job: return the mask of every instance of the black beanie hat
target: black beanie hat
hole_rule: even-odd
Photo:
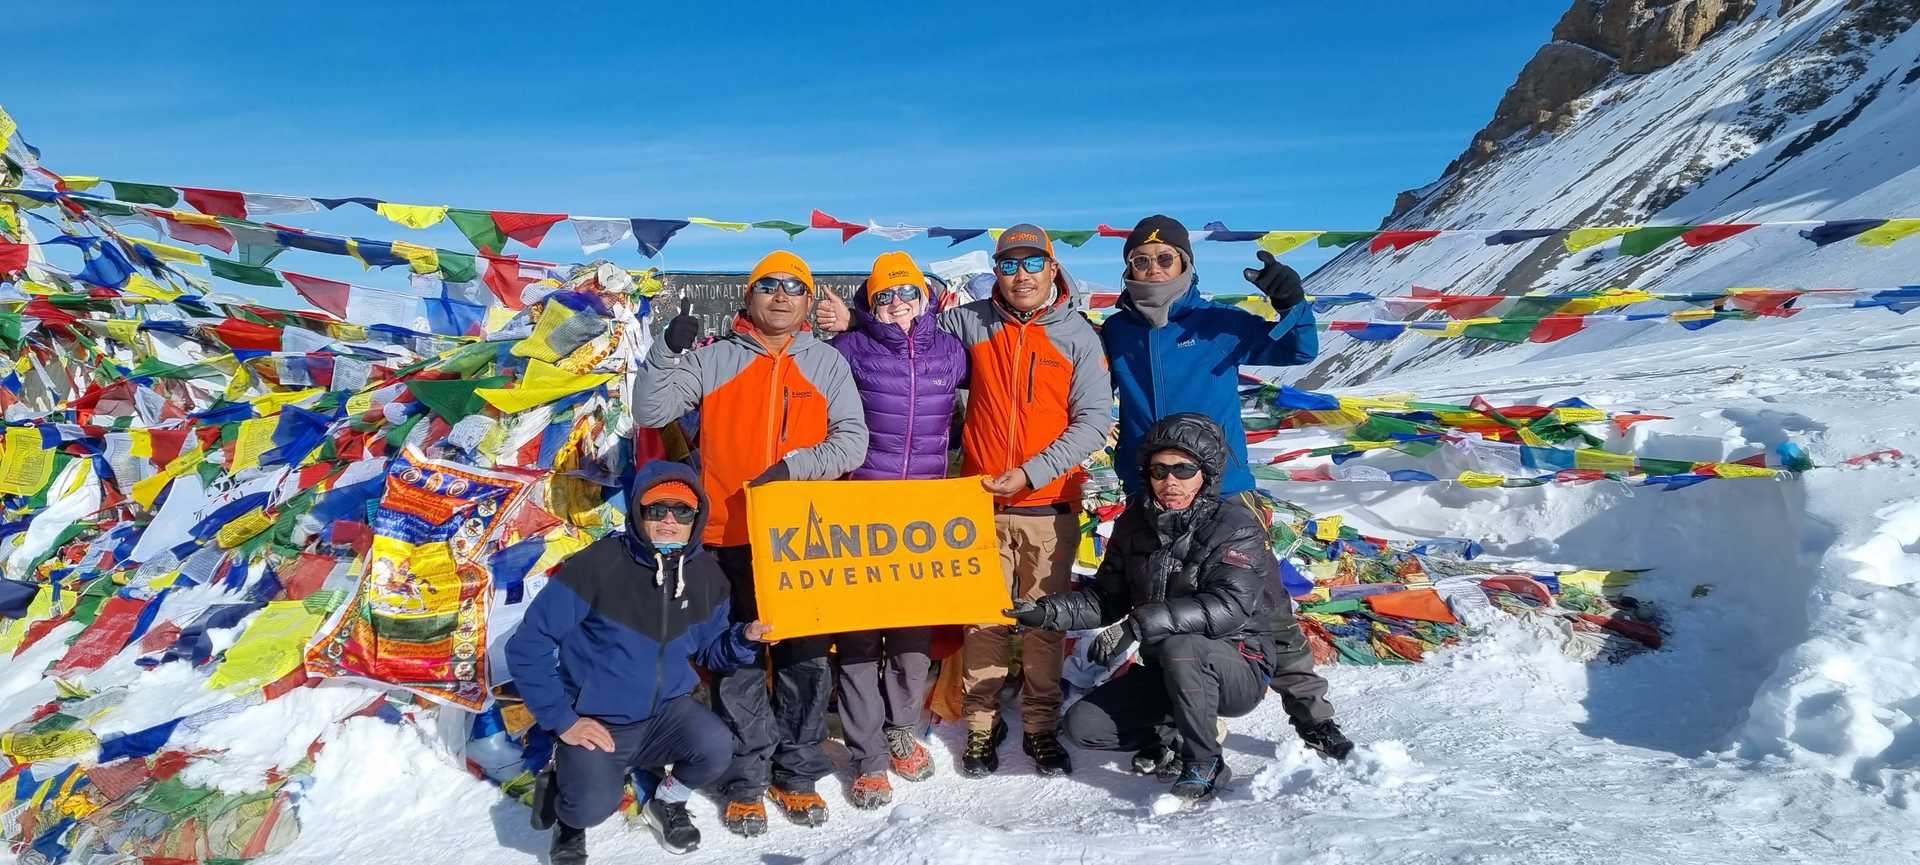
[[[1166,215],[1157,214],[1141,220],[1127,237],[1123,251],[1123,260],[1131,257],[1133,251],[1141,245],[1157,242],[1173,246],[1180,250],[1190,264],[1193,257],[1188,231],[1184,225]]]

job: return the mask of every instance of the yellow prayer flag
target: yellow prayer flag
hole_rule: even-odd
[[[1610,239],[1635,230],[1639,226],[1609,226],[1601,227],[1575,228],[1564,237],[1564,245],[1569,252],[1578,252],[1605,242]]]
[[[207,683],[211,689],[242,693],[250,693],[287,675],[302,665],[306,643],[321,623],[321,616],[307,611],[305,601],[274,601],[261,611],[235,644],[226,650],[223,661]]]
[[[1314,521],[1314,536],[1317,540],[1328,541],[1338,540],[1344,517],[1335,515],[1318,517]]]
[[[37,733],[10,733],[0,737],[0,752],[4,752],[15,763],[29,763],[77,756],[97,747],[99,743],[95,734],[89,730],[79,729]],[[43,785],[42,792],[46,791],[56,785]]]
[[[0,453],[0,492],[26,496],[32,496],[48,484],[51,478],[55,454],[54,450],[43,448],[39,431],[34,426],[9,427],[6,432],[4,453]]]
[[[0,227],[9,236],[18,238],[20,232],[17,209],[11,202],[0,202]]]
[[[0,149],[4,149],[8,140],[17,128],[17,124],[4,109],[0,107]]]
[[[1629,586],[1638,579],[1639,574],[1628,571],[1577,570],[1558,574],[1557,577],[1562,586],[1576,586],[1597,594],[1613,594]]]
[[[1675,321],[1691,321],[1713,319],[1716,315],[1716,311],[1712,309],[1688,309],[1673,312],[1670,317]]]
[[[1920,218],[1899,218],[1889,220],[1885,224],[1861,234],[1858,239],[1859,244],[1865,246],[1883,247],[1888,246],[1899,240],[1920,232]]]
[[[1572,300],[1558,310],[1556,314],[1567,315],[1583,315],[1637,303],[1651,301],[1655,299],[1651,293],[1637,289],[1610,289],[1597,296]]]
[[[1006,229],[1003,227],[999,228],[989,228],[987,232],[990,239],[997,241]]]
[[[526,377],[514,388],[479,388],[474,392],[496,409],[508,413],[517,413],[605,383],[613,378],[613,374],[576,374],[540,360],[533,359],[529,361]]]
[[[356,393],[345,402],[346,412],[349,417],[357,417],[364,414],[372,409],[372,392]]]
[[[131,236],[123,235],[123,239],[138,245],[162,261],[166,261],[199,265],[205,265],[205,258],[198,252],[167,244]]]
[[[1596,408],[1566,407],[1553,408],[1553,414],[1558,421],[1570,424],[1599,422],[1606,419],[1606,414],[1604,410]]]
[[[219,529],[215,536],[216,543],[223,549],[231,549],[237,547],[273,526],[274,519],[266,515],[265,509],[255,508],[234,519]]]
[[[411,270],[416,273],[427,274],[437,272],[440,268],[437,251],[432,247],[395,240],[392,244],[393,252],[409,261]]]
[[[1506,478],[1502,476],[1474,471],[1464,471],[1458,476],[1457,481],[1466,487],[1477,488],[1500,487],[1505,483]]]
[[[394,222],[412,229],[424,229],[439,223],[445,219],[449,210],[448,206],[411,205],[382,202],[376,206],[376,212]]]
[[[1519,437],[1524,444],[1537,447],[1545,447],[1550,444],[1529,428],[1523,427],[1517,431]]]
[[[176,477],[172,474],[164,471],[134,483],[131,492],[132,497],[144,507],[151,509],[159,496]]]
[[[749,223],[743,222],[725,222],[697,216],[686,218],[690,223],[702,225],[722,230],[737,232],[743,232],[751,227]]]
[[[1275,256],[1282,255],[1320,236],[1323,231],[1269,231],[1256,241],[1260,247]]]
[[[1620,454],[1594,448],[1583,448],[1575,451],[1575,468],[1613,472],[1631,472],[1634,467],[1634,457],[1630,454]]]
[[[130,448],[130,455],[136,458],[150,460],[153,456],[151,432],[145,429],[133,429],[129,431],[131,443]]]
[[[341,322],[330,322],[327,326],[329,336],[335,339],[350,342],[362,342],[366,340],[368,333],[365,326]]]
[[[1719,462],[1712,464],[1712,472],[1722,478],[1776,478],[1780,473],[1775,469],[1751,466],[1737,463]]]
[[[139,331],[140,321],[125,319],[111,319],[106,322],[108,336],[112,339],[123,344],[137,349],[142,347]]]
[[[61,181],[72,191],[83,192],[91,189],[102,181],[99,176],[73,176],[61,175]]]
[[[1266,319],[1272,319],[1277,317],[1277,313],[1272,306],[1270,301],[1262,295],[1251,295],[1239,300],[1233,305]]]
[[[164,211],[169,219],[177,222],[210,227],[223,227],[219,219],[213,215],[189,211],[170,210]]]
[[[326,388],[314,387],[294,391],[274,392],[254,398],[252,403],[257,414],[265,415],[277,412],[286,405],[295,404],[318,397],[326,393]]]
[[[1369,411],[1410,411],[1406,399],[1347,396],[1338,396],[1342,410]]]
[[[262,456],[274,446],[273,435],[278,426],[279,420],[278,416],[253,418],[241,422],[234,446],[234,458],[229,470],[236,472],[257,466]]]
[[[142,274],[136,273],[130,276],[122,290],[141,296],[165,302],[169,302],[181,296],[183,292],[158,282]]]

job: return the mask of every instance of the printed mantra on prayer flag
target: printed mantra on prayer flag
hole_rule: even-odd
[[[760,619],[773,627],[772,639],[875,629],[953,624],[1003,623],[1009,592],[997,552],[991,499],[977,477],[938,480],[777,482],[747,489],[755,584]]]

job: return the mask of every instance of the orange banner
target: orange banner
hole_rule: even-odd
[[[1000,613],[1011,600],[997,552],[991,498],[976,477],[939,480],[778,482],[750,488],[747,493],[759,618],[773,627],[770,639],[899,627],[1008,622]]]

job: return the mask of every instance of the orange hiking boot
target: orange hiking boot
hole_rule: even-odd
[[[757,800],[734,800],[727,803],[722,819],[726,828],[738,835],[750,837],[765,834],[768,825],[765,805]]]
[[[800,825],[817,826],[824,825],[827,821],[827,805],[823,798],[811,790],[786,790],[776,785],[769,788],[768,796],[784,813],[790,820]]]
[[[902,728],[890,728],[885,731],[890,757],[891,770],[907,781],[922,781],[932,776],[934,768],[928,749],[914,737],[911,730]]]
[[[892,789],[885,773],[875,772],[861,775],[853,782],[849,796],[850,803],[856,807],[865,810],[876,809],[891,802]]]

